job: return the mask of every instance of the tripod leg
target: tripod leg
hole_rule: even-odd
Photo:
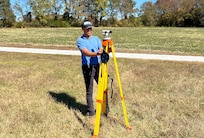
[[[108,67],[107,63],[103,66],[105,66],[104,75],[103,73],[104,77],[103,80],[104,78],[104,89],[103,87],[104,93],[103,97],[102,112],[106,115],[107,115],[109,111],[108,98]]]
[[[113,58],[116,72],[117,79],[120,92],[121,101],[123,110],[124,117],[126,126],[126,128],[130,130],[131,128],[129,125],[127,114],[126,109],[124,98],[122,90],[121,82],[120,81],[120,77],[118,69],[118,67],[116,59],[114,50],[114,46],[111,46]]]
[[[103,101],[104,88],[105,78],[104,76],[106,67],[104,63],[101,63],[100,66],[99,75],[98,86],[98,90],[96,102],[96,116],[94,128],[94,133],[92,137],[93,138],[97,138],[98,136],[100,124],[100,120],[101,112]]]

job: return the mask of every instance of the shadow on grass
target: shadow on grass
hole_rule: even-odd
[[[76,102],[76,99],[73,97],[64,92],[59,93],[51,91],[48,92],[49,94],[55,101],[66,105],[68,108],[69,109],[79,110],[84,116],[87,114],[87,106],[83,104]],[[74,110],[74,113],[79,122],[81,123],[83,127],[87,128],[91,133],[92,136],[93,131],[77,114]]]
[[[87,106],[81,103],[76,102],[76,99],[73,97],[64,92],[58,93],[51,91],[48,92],[51,97],[57,102],[59,102],[66,105],[69,109],[79,110],[83,115],[86,115],[87,113]]]

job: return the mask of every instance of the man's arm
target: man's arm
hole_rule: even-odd
[[[94,57],[102,54],[103,50],[102,46],[98,51],[99,52],[95,52],[87,51],[89,50],[85,47],[80,51],[85,55],[90,57]]]

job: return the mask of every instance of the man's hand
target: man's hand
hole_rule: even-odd
[[[100,48],[97,53],[97,55],[101,55],[103,52],[103,48]]]

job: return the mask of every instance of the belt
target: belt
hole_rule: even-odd
[[[94,64],[96,65],[82,65],[83,68],[90,68],[99,66],[99,64]]]

